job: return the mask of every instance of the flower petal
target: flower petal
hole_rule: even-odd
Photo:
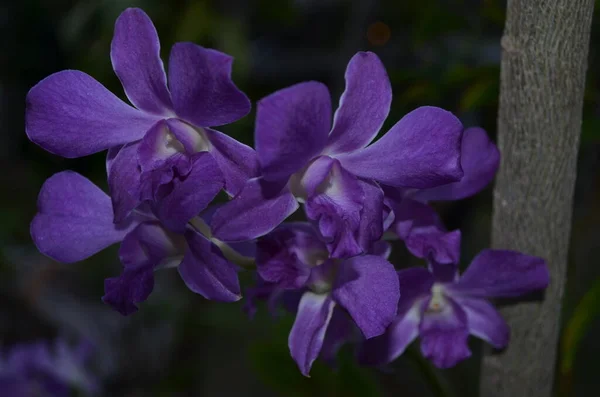
[[[138,163],[137,155],[139,143],[134,143],[125,145],[114,155],[115,150],[109,150],[114,156],[110,163],[108,171],[108,182],[110,195],[114,212],[114,223],[122,222],[140,203],[140,184],[141,172]]]
[[[124,269],[123,273],[117,277],[107,278],[104,283],[105,294],[102,298],[102,301],[110,306],[124,316],[131,315],[139,310],[138,304],[145,301],[151,293],[154,287],[154,272],[152,267],[144,266],[137,266]]]
[[[291,289],[304,287],[311,273],[311,267],[316,265],[319,260],[328,260],[328,254],[326,246],[321,242],[309,223],[295,222],[281,225],[258,241],[256,260],[257,271],[263,280],[275,284],[281,288]]]
[[[331,102],[329,92],[326,86],[317,82],[305,82],[278,91],[260,100],[257,106],[255,137],[255,146],[262,169],[263,177],[268,180],[283,180],[307,165],[310,160],[321,152],[325,145],[331,122]]]
[[[316,190],[315,195],[308,197],[305,207],[307,217],[314,221],[333,258],[346,258],[361,254],[365,250],[360,244],[358,236],[360,232],[361,220],[361,212],[365,204],[365,193],[362,186],[357,178],[342,168],[338,161],[334,161],[327,182],[323,182],[324,187]]]
[[[359,52],[350,60],[345,74],[346,88],[340,99],[340,103],[334,117],[333,128],[329,136],[327,152],[334,153],[345,153],[360,149],[370,143],[377,134],[388,115],[392,98],[392,91],[389,79],[384,66],[376,54],[369,52]]]
[[[431,227],[432,226],[439,230],[445,230],[443,223],[433,208],[427,204],[405,198],[399,201],[388,199],[387,203],[391,204],[394,215],[394,222],[392,226],[393,229],[400,239],[406,240],[410,235],[414,229]],[[386,195],[388,193],[386,189]]]
[[[334,285],[332,295],[336,302],[347,310],[367,339],[382,334],[396,316],[400,294],[398,277],[392,264],[379,256],[369,255],[364,255],[345,260],[340,264]]]
[[[162,221],[165,226],[176,232],[183,232],[188,221],[207,207],[224,186],[223,178],[217,163],[209,153],[205,152],[201,152],[194,155],[191,160],[192,164],[192,168],[186,176],[179,176],[174,178],[170,188],[170,192],[163,197],[154,204],[154,209],[158,218]]]
[[[421,107],[408,114],[392,127],[383,137],[367,148],[350,153],[337,156],[347,170],[360,177],[372,179],[388,185],[395,186],[418,188],[426,188],[457,181],[462,177],[463,173],[460,166],[460,146],[463,128],[459,120],[451,113],[442,109],[433,107]]]
[[[461,147],[461,164],[464,174],[460,181],[419,191],[412,197],[418,200],[427,201],[459,200],[473,195],[477,193],[487,186],[493,179],[499,166],[500,160],[500,154],[498,149],[495,144],[491,141],[485,131],[480,128],[469,128],[464,131]]]
[[[174,45],[171,51],[169,63],[169,82],[174,107],[177,114],[184,119],[191,122],[197,126],[208,127],[223,125],[231,123],[245,116],[249,113],[251,106],[249,99],[236,87],[231,78],[231,71],[233,58],[218,51],[204,48],[189,42],[181,42]]]
[[[482,250],[475,258],[457,283],[448,287],[460,294],[475,297],[515,297],[546,288],[549,283],[549,273],[545,261],[541,258],[522,254],[518,252],[505,250]]]
[[[438,368],[448,368],[467,358],[471,355],[467,342],[469,333],[467,326],[467,316],[463,309],[451,299],[447,299],[447,303],[444,307],[441,312],[426,312],[423,316],[420,326],[421,344],[421,351],[424,357],[429,358]]]
[[[70,263],[82,260],[123,239],[127,233],[135,227],[135,222],[130,219],[126,222],[115,225],[113,221],[113,213],[110,198],[89,180],[75,172],[65,171],[54,175],[47,180],[42,187],[38,199],[38,212],[32,222],[30,230],[33,241],[41,253],[63,263]]]
[[[363,207],[361,211],[358,239],[361,246],[367,252],[374,250],[374,244],[381,240],[384,229],[384,222],[386,215],[384,212],[384,195],[382,189],[375,183],[371,181],[364,181],[359,179],[359,183],[363,191],[364,196]]]
[[[162,60],[160,58],[160,44],[157,32],[151,20],[145,12],[138,8],[127,8],[118,18],[115,24],[114,36],[111,45],[111,61],[115,72],[119,78],[130,101],[140,110],[159,115],[165,115],[171,112],[172,107],[170,95],[166,83],[166,77]]]
[[[211,145],[209,150],[217,162],[225,179],[225,189],[227,193],[233,196],[241,191],[248,179],[259,176],[259,165],[256,153],[252,148],[218,131],[206,128],[205,131]]]
[[[331,319],[335,303],[327,294],[317,294],[310,292],[305,292],[300,301],[295,321],[289,336],[288,343],[292,357],[296,362],[301,372],[305,376],[309,376],[309,372],[312,364],[319,355],[325,336],[328,325]]]
[[[287,187],[277,187],[278,193],[272,195],[264,190],[269,190],[270,184],[261,178],[255,178],[248,181],[244,189],[229,202],[218,209],[211,220],[211,228],[215,237],[223,241],[241,241],[254,239],[267,234],[298,209],[298,203]]]
[[[456,302],[460,305],[467,315],[467,321],[470,334],[471,334],[491,344],[494,348],[501,349],[507,347],[510,337],[510,329],[500,314],[493,305],[483,299],[460,297],[455,297]]]
[[[226,302],[233,302],[241,299],[240,287],[237,273],[238,271],[237,267],[226,259],[218,247],[200,234],[194,231],[189,230],[184,234],[188,243],[188,249],[181,264],[178,269],[183,280],[190,290],[203,296],[208,299]]]
[[[140,139],[153,124],[157,121],[159,117],[146,114],[127,105],[90,76],[82,72],[73,70],[65,70],[49,76],[40,82],[29,91],[26,101],[26,132],[30,140],[52,153],[69,158],[81,157]]]
[[[352,340],[355,333],[356,328],[352,320],[345,311],[338,308],[334,308],[332,317],[326,331],[325,336],[320,353],[320,358],[322,359],[331,365],[335,364],[336,355],[343,344]]]

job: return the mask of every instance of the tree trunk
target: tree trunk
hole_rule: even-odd
[[[552,392],[561,305],[565,280],[574,188],[588,50],[594,0],[508,0],[506,22],[502,43],[501,83],[498,122],[498,142],[502,155],[502,163],[495,184],[492,241],[493,248],[517,250],[546,258],[552,280],[542,302],[522,303],[502,309],[502,313],[511,328],[512,336],[509,348],[501,354],[485,355],[483,362],[480,391],[482,397],[550,397]]]

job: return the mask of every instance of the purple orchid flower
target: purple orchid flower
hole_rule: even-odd
[[[257,176],[258,166],[255,151],[211,127],[232,123],[248,114],[251,106],[247,97],[236,87],[231,79],[232,58],[225,54],[190,43],[177,43],[172,48],[169,61],[169,88],[161,59],[159,38],[150,18],[141,9],[131,8],[124,11],[117,20],[111,47],[111,61],[128,97],[134,108],[123,102],[90,76],[80,71],[66,70],[51,75],[34,86],[27,95],[26,132],[31,140],[50,152],[69,158],[78,157],[109,149],[107,164],[110,190],[114,208],[115,222],[122,222],[141,201],[154,200],[161,209],[167,206],[162,200],[163,189],[173,189],[173,179],[185,179],[196,162],[219,171],[218,183],[231,195],[237,194],[248,178]],[[163,216],[160,208],[156,215],[177,231],[182,231],[187,221]],[[207,205],[208,196],[185,200],[179,204],[194,207]],[[199,186],[215,184],[212,171],[206,180],[202,174],[195,176],[195,183]],[[198,156],[201,152],[208,156]]]
[[[4,355],[0,354],[0,394],[4,396],[19,397],[39,396],[58,397],[68,397],[72,388],[84,391],[89,395],[97,394],[99,387],[98,382],[85,368],[91,357],[92,349],[90,343],[83,343],[72,347],[62,339],[58,339],[52,347],[45,342],[38,342],[26,344],[13,345]]]
[[[217,240],[212,238],[202,218],[195,217],[190,220],[182,233],[176,233],[166,228],[152,213],[141,208],[136,210],[121,223],[113,223],[112,205],[109,197],[90,181],[75,172],[66,171],[54,175],[45,182],[38,198],[38,212],[31,224],[32,239],[41,252],[51,258],[64,263],[70,263],[82,260],[115,243],[122,241],[119,254],[125,269],[120,277],[107,279],[105,283],[106,294],[102,299],[124,315],[137,311],[136,304],[145,300],[152,291],[154,283],[154,271],[165,267],[176,267],[188,288],[208,299],[223,301],[236,301],[241,298],[236,266],[225,258]],[[178,195],[186,189],[179,189],[171,195]],[[176,197],[167,196],[166,200],[178,201]]]
[[[440,368],[451,367],[471,355],[467,342],[469,334],[484,340],[499,349],[506,347],[509,341],[510,329],[501,316],[487,299],[493,298],[516,297],[546,288],[549,282],[548,270],[544,259],[506,250],[485,250],[476,256],[464,274],[459,276],[456,262],[443,264],[433,261],[434,253],[430,251],[428,268],[414,268],[398,271],[399,282],[402,293],[398,306],[398,314],[384,335],[363,342],[359,356],[363,363],[373,365],[387,364],[401,355],[412,341],[420,336],[422,354]],[[456,233],[445,250],[455,258],[459,257]]]
[[[368,251],[372,243],[380,239],[383,232],[384,215],[383,192],[378,184],[415,188],[428,188],[459,180],[463,176],[460,164],[460,142],[463,126],[450,112],[434,107],[421,107],[409,113],[376,142],[370,145],[388,115],[392,94],[388,76],[379,58],[371,52],[359,52],[350,60],[346,72],[346,89],[331,123],[331,101],[327,86],[317,82],[301,83],[271,94],[258,103],[254,145],[262,168],[262,177],[249,180],[241,192],[215,214],[212,225],[215,235],[225,241],[242,241],[266,235],[299,207],[298,202],[304,203],[307,217],[314,221],[334,258],[346,258]]]
[[[440,255],[433,259],[441,263],[454,263],[457,258],[448,257],[453,251],[448,252],[446,248],[449,242],[444,239],[454,240],[454,244],[460,243],[460,234],[456,240],[456,233],[452,234],[447,232],[441,220],[433,208],[427,204],[431,201],[447,201],[464,199],[481,191],[492,181],[498,169],[500,158],[500,153],[496,146],[489,138],[484,130],[480,128],[475,127],[464,130],[461,146],[461,165],[464,175],[460,181],[425,189],[408,189],[388,186],[384,186],[385,198],[386,203],[392,210],[394,218],[391,229],[398,237],[404,241],[409,251],[416,256],[426,258],[423,242],[427,240],[428,246]]]
[[[257,245],[257,270],[263,280],[274,285],[281,290],[292,291],[301,295],[297,308],[296,319],[289,336],[290,352],[303,375],[308,376],[312,364],[321,352],[328,358],[333,357],[340,343],[346,336],[353,322],[362,332],[365,338],[371,338],[383,333],[395,316],[400,293],[394,267],[381,255],[365,255],[342,260],[331,258],[326,246],[309,223],[292,223],[282,225],[260,240]]]

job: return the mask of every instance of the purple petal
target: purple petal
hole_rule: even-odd
[[[259,165],[256,153],[252,148],[216,130],[206,129],[206,133],[211,145],[209,150],[217,162],[225,179],[225,188],[226,192],[233,196],[240,192],[250,178],[258,177],[259,171]]]
[[[500,158],[499,150],[489,138],[484,130],[480,128],[469,128],[464,131],[463,135],[461,151],[461,164],[464,174],[463,178],[459,181],[441,186],[435,187],[417,192],[413,197],[418,200],[427,201],[458,200],[474,195],[480,191],[491,182],[494,177],[499,166]]]
[[[74,172],[65,171],[54,175],[47,180],[42,187],[38,199],[38,212],[31,224],[30,230],[33,241],[40,251],[51,258],[64,263],[70,263],[82,260],[123,239],[127,233],[135,227],[134,221],[114,225],[113,220],[113,212],[110,198],[89,180]]]
[[[359,183],[362,188],[364,196],[363,206],[361,213],[358,237],[361,247],[367,251],[372,251],[376,242],[380,241],[384,230],[384,222],[386,215],[384,212],[384,195],[382,189],[375,182],[359,180]]]
[[[426,312],[423,316],[420,326],[421,344],[421,351],[424,357],[429,358],[438,368],[448,368],[467,358],[471,355],[467,342],[469,332],[467,325],[467,317],[465,312],[452,300],[448,299],[441,312]]]
[[[115,24],[114,36],[111,45],[111,59],[114,70],[120,80],[129,99],[138,109],[159,115],[164,115],[170,113],[172,108],[170,95],[166,83],[166,77],[163,64],[160,58],[160,44],[157,32],[150,18],[139,8],[128,8],[120,15]]]
[[[442,109],[433,107],[421,107],[408,114],[390,129],[383,137],[367,148],[338,156],[343,165],[347,170],[360,177],[372,179],[388,185],[395,186],[418,188],[426,188],[457,181],[462,177],[463,173],[460,166],[460,146],[463,128],[459,120],[451,113]]]
[[[169,82],[174,107],[177,114],[184,119],[198,126],[209,127],[229,124],[245,116],[249,113],[251,106],[249,99],[236,87],[231,78],[231,71],[233,58],[218,51],[204,48],[189,42],[175,44],[172,48],[169,63]]]
[[[410,252],[417,257],[426,259],[430,259],[440,264],[455,264],[459,263],[460,253],[461,234],[459,230],[448,232],[441,230],[434,226],[413,228],[411,232],[405,241],[407,247]]]
[[[384,122],[389,112],[392,96],[391,85],[384,66],[376,55],[370,52],[359,52],[350,60],[345,74],[346,88],[341,97],[339,107],[335,114],[333,128],[330,134],[327,151],[333,153],[345,153],[360,149],[370,143],[377,134]]]
[[[408,310],[407,308],[412,307],[417,299],[425,297],[429,295],[435,280],[432,275],[427,269],[418,267],[411,267],[413,268],[404,269],[397,272],[401,293],[399,304],[400,309],[404,312]]]
[[[166,120],[160,120],[148,131],[138,146],[137,159],[142,172],[148,172],[162,167],[175,156],[183,156],[186,152],[184,145],[180,142],[170,130]]]
[[[412,200],[408,198],[404,198],[400,202],[393,200],[388,200],[388,203],[391,203],[395,218],[394,221],[393,229],[400,238],[404,240],[408,238],[412,231],[417,228],[424,228],[432,226],[439,230],[445,230],[443,223],[433,208],[427,204]]]
[[[455,299],[465,312],[467,316],[467,321],[470,334],[471,334],[491,344],[494,348],[501,349],[507,347],[510,337],[510,329],[498,311],[488,302],[482,299],[472,298],[456,297]]]
[[[268,190],[267,183],[259,177],[248,181],[244,189],[229,202],[216,211],[211,222],[211,229],[215,237],[223,241],[239,241],[250,240],[267,234],[298,209],[298,203],[287,187],[282,188],[277,194],[266,196],[264,190]]]
[[[306,199],[305,208],[307,217],[315,222],[328,247],[333,258],[344,258],[354,256],[362,253],[364,249],[357,240],[360,232],[361,220],[361,212],[365,203],[365,193],[358,179],[341,167],[336,160],[333,165],[325,187],[317,190],[315,195]]]
[[[157,116],[146,114],[127,105],[90,76],[80,71],[66,70],[54,74],[41,81],[29,91],[26,101],[26,132],[30,140],[52,153],[65,157],[71,158],[84,156],[141,139],[149,128],[158,120]]]
[[[305,376],[309,376],[309,372],[312,364],[319,355],[325,336],[328,325],[331,319],[333,310],[335,305],[333,300],[326,294],[317,294],[310,292],[305,292],[300,301],[295,321],[289,336],[288,342],[292,358],[295,360],[301,372]]]
[[[219,248],[197,232],[189,230],[185,234],[188,245],[188,249],[181,264],[178,269],[183,280],[189,289],[203,296],[208,299],[226,302],[233,302],[241,299],[241,295],[236,266],[227,260],[223,255]]]
[[[328,260],[328,252],[326,246],[319,240],[318,236],[308,223],[293,223],[283,224],[267,235],[261,238],[257,245],[256,263],[258,272],[262,279],[270,283],[274,283],[281,288],[300,288],[306,284],[311,273],[310,268],[321,263],[316,262]]]
[[[515,297],[546,288],[549,283],[549,273],[545,261],[541,258],[522,254],[518,252],[505,250],[482,250],[475,258],[457,283],[448,287],[462,295],[466,295],[474,297]]]
[[[345,311],[338,308],[334,308],[332,317],[326,331],[324,340],[321,348],[320,355],[321,359],[334,366],[337,353],[344,343],[351,341],[355,332],[356,328],[352,320]]]
[[[109,152],[113,152],[113,158],[110,162],[108,173],[108,182],[110,195],[114,212],[114,223],[122,222],[140,203],[140,182],[141,174],[137,159],[138,143],[124,145],[115,156],[112,148]]]
[[[340,264],[332,293],[334,300],[347,310],[367,339],[382,334],[396,315],[400,293],[398,277],[392,264],[380,257],[371,255],[365,255],[345,260]]]
[[[169,263],[180,263],[186,241],[181,236],[170,233],[157,222],[146,222],[139,225],[125,237],[120,247],[119,254],[124,270],[120,276],[105,280],[105,293],[102,300],[123,315],[130,315],[138,310],[138,304],[146,300],[154,288],[154,270],[160,266],[164,266]]]
[[[257,106],[255,137],[255,146],[262,169],[264,178],[268,180],[279,180],[286,179],[291,175],[307,165],[310,160],[321,152],[325,145],[329,129],[331,125],[331,102],[329,92],[326,86],[317,82],[305,82],[278,91],[260,100]]]
[[[290,180],[290,185],[295,195],[304,199],[311,197],[319,193],[318,189],[322,188],[325,181],[330,174],[334,164],[338,163],[338,161],[328,156],[320,156],[310,161],[310,164],[303,173],[300,172],[292,176]]]
[[[165,196],[155,203],[154,207],[156,214],[163,224],[172,230],[178,232],[183,232],[188,221],[205,209],[224,186],[223,178],[219,168],[215,160],[209,153],[203,152],[194,155],[192,159],[192,168],[187,176],[174,178],[172,185],[172,190]]]

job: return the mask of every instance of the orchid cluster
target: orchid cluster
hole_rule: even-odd
[[[382,365],[396,359],[415,338],[420,337],[422,353],[439,367],[450,367],[471,354],[467,342],[470,333],[501,349],[508,343],[509,329],[487,298],[518,296],[547,287],[549,277],[544,260],[512,251],[486,250],[478,255],[463,275],[458,274],[461,231],[448,231],[428,202],[461,199],[481,191],[493,178],[499,163],[499,152],[482,128],[465,128],[451,112],[426,105],[407,114],[378,139],[374,141],[388,115],[392,98],[391,85],[382,62],[371,52],[358,52],[350,61],[345,72],[345,90],[334,113],[327,86],[313,81],[300,83],[271,94],[257,102],[254,149],[215,129],[238,120],[250,113],[251,102],[231,80],[232,57],[191,43],[176,43],[170,51],[167,77],[161,60],[159,39],[150,18],[140,9],[126,9],[117,20],[111,48],[112,65],[132,106],[126,104],[85,73],[71,69],[53,74],[32,87],[27,97],[26,129],[29,139],[51,153],[71,158],[108,150],[106,162],[109,195],[77,172],[61,172],[45,181],[38,198],[38,212],[31,224],[31,235],[40,252],[62,263],[78,262],[119,241],[123,270],[120,276],[106,280],[103,300],[125,316],[135,312],[152,291],[156,270],[175,267],[188,288],[208,299],[230,303],[242,298],[238,272],[256,270],[256,285],[247,290],[247,308],[253,312],[257,300],[267,300],[270,306],[282,305],[297,316],[288,338],[291,355],[305,376],[318,356],[331,361],[342,342],[357,342],[357,357],[366,364]],[[392,240],[402,241],[412,254],[424,260],[428,266],[398,270],[388,260]],[[307,221],[283,222],[302,207]],[[216,197],[223,191],[230,198],[224,202]]]

